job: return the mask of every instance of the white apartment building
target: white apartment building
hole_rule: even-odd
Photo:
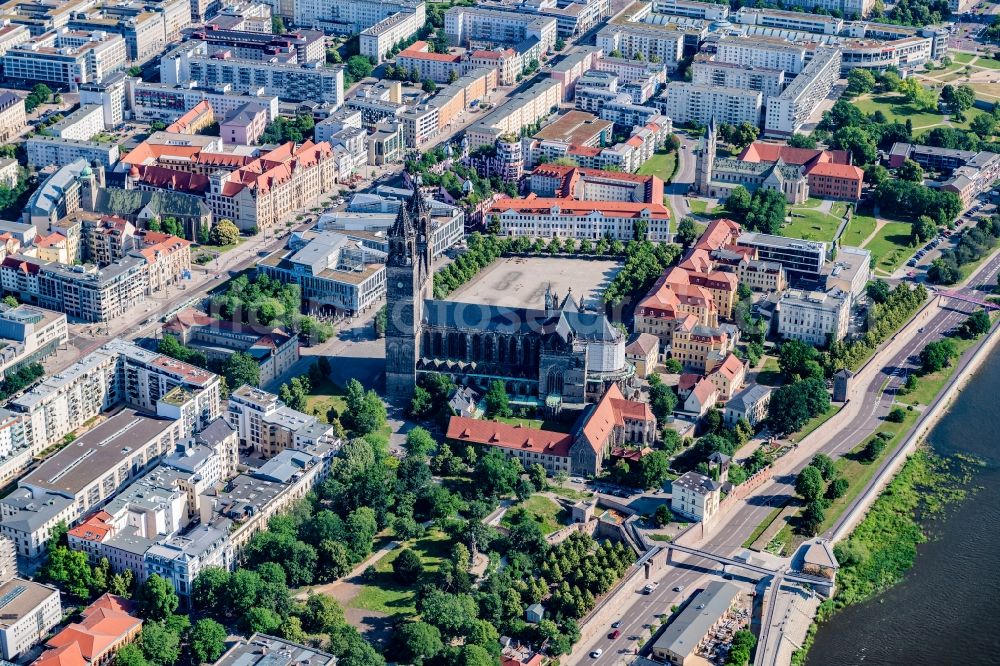
[[[26,126],[26,119],[24,98],[9,91],[0,94],[0,142],[6,143],[19,136]]]
[[[146,121],[160,120],[169,123],[175,121],[202,101],[207,101],[212,108],[214,114],[221,118],[249,103],[258,104],[265,108],[268,124],[279,116],[279,98],[275,95],[258,94],[256,90],[244,95],[235,91],[230,83],[216,88],[201,88],[189,84],[177,85],[145,82],[137,78],[127,78],[125,90],[127,105],[135,119]]]
[[[609,238],[624,241],[635,239],[637,224],[645,227],[645,238],[654,242],[668,241],[670,237],[670,213],[661,203],[648,203],[575,200],[570,198],[539,198],[534,196],[523,199],[504,198],[497,201],[485,212],[484,220],[498,219],[503,235],[536,238],[559,238],[592,239]]]
[[[56,137],[81,141],[89,141],[93,136],[105,130],[103,108],[98,105],[81,105],[79,108],[48,128],[49,133]]]
[[[368,57],[378,63],[392,57],[391,50],[396,44],[404,41],[417,34],[426,24],[426,18],[425,3],[419,2],[413,6],[412,11],[403,11],[393,14],[362,31],[359,38],[359,44],[360,54]]]
[[[13,46],[1,58],[5,78],[26,84],[45,82],[75,90],[80,83],[99,81],[116,71],[124,69],[127,60],[125,40],[120,36],[101,32],[85,32],[71,31],[64,28],[39,35],[29,42]]]
[[[816,49],[812,58],[787,88],[778,95],[767,98],[764,133],[765,137],[789,137],[807,121],[818,105],[827,98],[840,76],[841,70],[841,54],[839,49],[834,48]]]
[[[421,80],[429,79],[438,83],[448,83],[452,76],[458,77],[462,72],[461,56],[451,54],[430,52],[426,41],[418,41],[399,53],[396,57],[396,65],[403,68],[407,71],[417,70]]]
[[[35,387],[11,400],[7,408],[22,419],[25,442],[33,455],[62,440],[65,435],[75,430],[100,413],[121,404],[178,418],[184,413],[187,437],[203,428],[221,414],[219,377],[212,373],[154,352],[143,349],[132,343],[116,339],[84,357],[63,371],[48,377]],[[179,387],[190,395],[190,400],[162,402],[161,398]]]
[[[848,330],[850,311],[850,294],[838,289],[825,292],[810,292],[794,289],[790,289],[783,294],[777,305],[778,319],[778,335],[786,339],[796,339],[815,346],[823,346],[843,339]]]
[[[730,16],[731,22],[743,25],[755,25],[764,27],[811,32],[816,34],[837,35],[843,30],[845,22],[843,18],[826,15],[791,11],[784,11],[771,8],[763,8],[743,7]]]
[[[675,512],[690,518],[697,522],[708,522],[718,513],[721,491],[721,484],[707,476],[691,471],[677,478],[671,483],[672,489],[671,509]]]
[[[322,63],[294,63],[268,62],[230,57],[215,57],[205,41],[191,40],[166,53],[161,59],[160,66],[161,82],[172,86],[180,86],[194,82],[208,88],[231,86],[230,90],[243,94],[259,94],[276,96],[283,101],[304,101],[308,100],[331,103],[336,109],[344,103],[344,72],[341,66],[327,67]]]
[[[80,102],[82,106],[91,105],[101,106],[105,130],[120,126],[126,118],[126,73],[120,71],[110,75],[99,82],[84,83],[79,86]]]
[[[785,86],[785,75],[782,69],[767,69],[713,60],[703,55],[695,56],[690,68],[693,84],[759,91],[765,100],[780,94]]]
[[[444,18],[444,30],[451,43],[462,46],[468,46],[471,42],[498,45],[514,45],[531,38],[538,39],[542,52],[553,50],[557,35],[557,19],[504,9],[499,6],[481,7],[456,6],[446,10]]]
[[[68,342],[68,332],[66,314],[23,304],[16,307],[0,309],[0,340],[4,345],[0,350],[0,376],[5,375],[8,370],[16,366],[38,361],[54,352],[58,347]],[[10,452],[0,434],[0,458],[5,457]]]
[[[634,22],[611,22],[597,33],[597,46],[607,54],[614,52],[620,52],[624,58],[636,60],[636,55],[641,54],[647,63],[653,55],[660,59],[668,71],[675,70],[683,56],[683,50],[685,39],[685,30],[674,24],[659,25]]]
[[[67,139],[54,136],[35,135],[25,142],[28,165],[36,169],[51,165],[65,166],[79,159],[86,160],[89,164],[97,163],[107,168],[117,162],[119,158],[119,150],[118,145],[112,142],[101,143],[87,140]],[[99,112],[101,107],[96,107]]]
[[[340,0],[333,2],[326,0],[295,0],[292,19],[295,25],[321,29],[334,33],[345,34],[359,33],[393,15],[399,13],[413,13],[419,5],[424,5],[423,0]]]
[[[596,58],[593,63],[593,70],[611,73],[618,77],[618,83],[624,84],[642,81],[652,78],[660,85],[664,85],[667,81],[666,65],[662,63],[651,63],[647,61],[637,61],[626,58],[610,57],[605,53],[602,57]]]
[[[784,40],[761,37],[743,37],[723,36],[718,42],[715,60],[721,62],[727,62],[755,68],[780,69],[787,74],[797,74],[804,68],[809,51],[806,46],[792,43]]]
[[[934,41],[932,37],[913,36],[887,42],[869,39],[845,40],[840,46],[842,53],[842,72],[845,76],[852,68],[865,68],[877,73],[884,72],[892,67],[905,72],[912,71],[932,60]]]
[[[718,4],[707,2],[701,2],[697,0],[653,0],[653,12],[714,21],[725,20],[731,15],[727,4]]]
[[[62,621],[62,610],[60,592],[55,587],[16,577],[0,583],[0,655],[6,662],[13,662],[39,643]]]
[[[759,125],[762,105],[762,95],[759,91],[741,88],[733,88],[711,85],[672,81],[666,85],[665,99],[661,107],[663,113],[675,123],[695,123],[706,125],[714,118],[717,123],[738,124],[746,121],[755,126]]]
[[[493,145],[496,139],[505,134],[520,135],[522,129],[544,118],[558,108],[562,97],[562,83],[555,79],[543,79],[526,90],[511,97],[503,104],[469,126],[465,132],[469,142],[469,149],[473,150],[483,145]]]

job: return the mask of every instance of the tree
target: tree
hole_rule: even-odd
[[[346,65],[346,74],[348,74],[352,81],[360,81],[371,75],[374,68],[371,62],[367,56],[359,55],[355,55],[348,59]]]
[[[660,487],[669,476],[669,471],[670,463],[668,455],[663,451],[658,450],[650,453],[644,456],[640,459],[640,467],[641,483],[644,488],[649,488]]]
[[[838,499],[844,496],[849,486],[849,481],[845,478],[840,477],[833,479],[827,487],[826,498],[832,500]]]
[[[831,147],[848,151],[852,154],[854,165],[863,166],[875,162],[878,154],[877,145],[861,127],[849,126],[838,129],[833,135],[830,142]]]
[[[421,87],[424,93],[432,94],[436,92],[437,88],[437,84],[433,80],[429,78],[425,78],[422,82]]]
[[[923,181],[924,172],[921,166],[916,162],[907,158],[897,170],[897,174],[901,179],[919,183]]]
[[[433,659],[444,649],[440,629],[426,622],[417,621],[406,623],[397,629],[393,638],[393,643],[396,649],[396,659],[399,663],[412,664],[420,666],[427,660]]]
[[[178,634],[172,631],[162,622],[153,621],[144,624],[139,641],[142,651],[147,663],[156,666],[170,666],[176,662],[180,655],[180,638]]]
[[[493,380],[484,398],[486,406],[486,417],[491,418],[498,416],[503,417],[510,417],[513,413],[509,405],[509,398],[503,381],[499,380]]]
[[[217,612],[224,608],[227,591],[230,580],[230,573],[219,567],[206,567],[199,572],[193,584],[192,593],[192,599],[193,605],[208,612]]]
[[[140,611],[145,618],[153,620],[164,620],[177,610],[179,603],[179,599],[172,584],[157,574],[152,574],[145,582],[140,589],[137,598],[140,605]]]
[[[658,526],[662,527],[670,523],[673,519],[673,514],[668,504],[662,504],[655,509],[654,520]]]
[[[835,477],[837,473],[833,462],[831,458],[825,454],[816,454],[810,463],[810,466],[815,468],[820,471],[823,481],[829,481]]]
[[[941,100],[946,105],[957,115],[961,116],[974,105],[976,96],[975,90],[967,85],[962,85],[955,87],[950,84],[946,84],[942,89],[940,94]]]
[[[210,232],[210,240],[213,245],[222,246],[227,246],[234,245],[239,242],[240,233],[238,227],[231,221],[227,219],[220,219],[212,228]]]
[[[823,378],[823,371],[818,361],[818,354],[816,349],[797,339],[793,339],[783,342],[779,351],[778,365],[784,378],[788,381],[794,381],[811,377]]]
[[[235,389],[244,385],[249,385],[255,387],[259,386],[260,380],[260,366],[255,358],[242,351],[236,351],[227,358],[223,365],[223,374],[229,387]]]
[[[855,94],[860,94],[870,92],[875,88],[876,82],[874,75],[866,69],[860,68],[853,68],[848,75],[848,92]]]
[[[799,134],[795,134],[788,138],[788,144],[793,147],[800,148],[815,149],[817,145],[816,139],[809,135]]]
[[[745,219],[751,208],[751,194],[742,186],[738,186],[732,190],[726,200],[725,207],[732,215],[738,219]]]
[[[825,504],[823,499],[819,498],[809,501],[800,519],[800,525],[802,532],[810,536],[815,536],[819,531],[825,518]]]
[[[977,338],[988,332],[991,325],[991,321],[989,316],[985,310],[977,310],[959,326],[959,332],[962,337],[969,338]]]
[[[901,423],[905,420],[906,414],[905,410],[900,407],[895,407],[886,415],[886,420],[893,423]]]
[[[272,16],[271,22],[272,28],[272,33],[275,34],[281,35],[286,33],[286,28],[282,17],[278,16]]]
[[[309,594],[302,615],[304,629],[312,634],[323,633],[331,633],[335,627],[343,624],[345,620],[343,610],[333,597],[326,595]]]
[[[920,353],[921,369],[925,374],[938,371],[950,365],[951,359],[957,356],[957,350],[953,341],[947,338],[928,343]]]
[[[503,496],[511,494],[514,490],[518,479],[522,471],[520,462],[507,456],[495,448],[491,447],[489,451],[477,460],[472,477],[478,483],[478,488],[488,495]]]
[[[114,655],[114,666],[149,666],[142,651],[139,641],[136,642],[122,646]]]
[[[6,295],[2,300],[3,304],[13,308],[18,306],[19,304],[18,300],[12,295]]]
[[[768,407],[768,423],[775,432],[782,434],[792,433],[802,428],[809,419],[829,409],[830,397],[823,380],[814,376],[781,387],[775,391]]]
[[[200,619],[193,627],[188,638],[192,655],[196,663],[216,662],[225,650],[225,643],[228,633],[222,625],[211,619]]]
[[[419,579],[423,572],[423,566],[420,557],[412,550],[408,548],[404,548],[392,563],[393,572],[397,580],[404,585],[411,585]]]
[[[455,637],[463,635],[469,629],[479,613],[478,607],[473,597],[467,594],[453,594],[434,589],[417,605],[423,620],[439,629],[443,638],[450,640]]]
[[[795,487],[796,492],[808,502],[814,500],[822,495],[824,488],[824,483],[821,471],[817,468],[812,466],[808,466],[799,474],[796,480]]]
[[[868,283],[866,287],[866,293],[868,298],[873,302],[877,304],[885,303],[889,299],[890,291],[890,286],[883,280],[877,279]]]
[[[465,645],[460,650],[456,662],[457,666],[495,666],[497,659],[493,656],[484,648],[478,645]]]
[[[698,238],[699,234],[695,223],[693,219],[689,217],[684,217],[678,225],[675,239],[682,247],[687,248],[691,246]]]

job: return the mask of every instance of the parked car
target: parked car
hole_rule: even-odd
[[[621,634],[620,630],[616,629],[609,634],[609,639],[613,640],[618,638],[622,635]]]
[[[619,620],[612,623],[611,627],[612,629],[616,629],[620,627],[623,621]]]
[[[599,657],[603,654],[603,650],[599,648],[590,653],[590,657],[595,659]]]

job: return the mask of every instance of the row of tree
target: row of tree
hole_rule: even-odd
[[[818,454],[798,476],[795,485],[796,493],[802,498],[806,506],[799,518],[798,527],[803,533],[812,536],[819,532],[825,517],[825,513],[832,501],[844,496],[849,488],[849,481],[841,476],[831,458],[824,454]]]
[[[966,265],[977,261],[990,254],[1000,240],[1000,216],[995,215],[988,218],[982,218],[975,227],[962,232],[955,247],[941,251],[940,257],[935,259],[928,271],[928,280],[937,284],[954,284],[962,279],[962,267]]]

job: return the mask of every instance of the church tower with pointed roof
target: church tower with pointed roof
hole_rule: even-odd
[[[386,392],[391,399],[406,399],[411,396],[415,385],[425,301],[431,297],[432,276],[431,221],[430,210],[419,189],[419,180],[416,180],[413,194],[409,201],[400,203],[396,218],[388,234],[389,250],[386,265],[387,293],[386,352]]]

